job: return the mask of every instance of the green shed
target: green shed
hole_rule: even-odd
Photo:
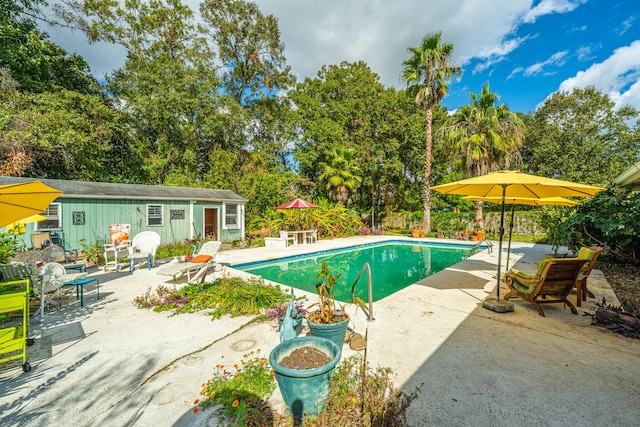
[[[130,238],[143,231],[155,231],[160,235],[163,244],[212,235],[225,243],[244,239],[245,232],[244,209],[246,199],[229,190],[199,188],[59,180],[51,179],[39,179],[42,183],[65,192],[52,203],[44,214],[48,220],[26,225],[26,233],[21,236],[27,246],[32,247],[31,235],[35,233],[49,232],[62,238],[66,246],[78,248],[81,240],[89,244],[99,240],[109,240],[111,225],[129,225]],[[0,185],[34,181],[38,178],[0,177]]]

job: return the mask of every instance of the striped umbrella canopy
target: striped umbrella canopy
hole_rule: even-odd
[[[276,209],[294,209],[315,208],[319,208],[319,206],[299,198],[297,198],[293,200],[284,204],[277,206]]]
[[[316,208],[321,207],[312,203],[299,198],[295,199],[282,205],[280,205],[275,208],[279,210],[290,209],[298,209],[299,213],[298,214],[298,228],[300,228],[301,220],[301,209]]]

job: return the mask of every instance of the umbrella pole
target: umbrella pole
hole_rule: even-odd
[[[501,271],[501,263],[502,247],[504,231],[504,218],[505,204],[506,186],[502,186],[503,191],[502,194],[501,215],[501,219],[499,231],[499,239],[498,260],[497,281],[496,300],[499,301],[500,299],[500,293]]]
[[[512,236],[513,226],[514,216],[515,202],[512,206],[511,218],[510,227],[509,240],[508,247],[507,260],[506,265],[505,272],[509,271],[509,264],[510,252]]]

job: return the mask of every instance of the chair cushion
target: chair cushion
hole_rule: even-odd
[[[209,261],[213,257],[210,255],[199,255],[191,259],[191,262],[194,263],[200,263]]]

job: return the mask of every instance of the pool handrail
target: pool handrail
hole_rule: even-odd
[[[488,249],[488,253],[492,253],[493,245],[493,243],[485,239],[482,239],[475,244],[469,252],[469,256],[473,255],[479,248],[483,243],[483,242],[486,243],[487,249]]]
[[[363,265],[360,271],[352,286],[352,302],[356,304],[361,307],[367,316],[368,323],[375,320],[373,316],[373,306],[372,283],[372,278],[371,269],[368,262]],[[355,287],[358,282],[364,273],[366,269],[368,273],[368,297],[369,301],[368,308],[366,303],[360,298],[355,296]]]

